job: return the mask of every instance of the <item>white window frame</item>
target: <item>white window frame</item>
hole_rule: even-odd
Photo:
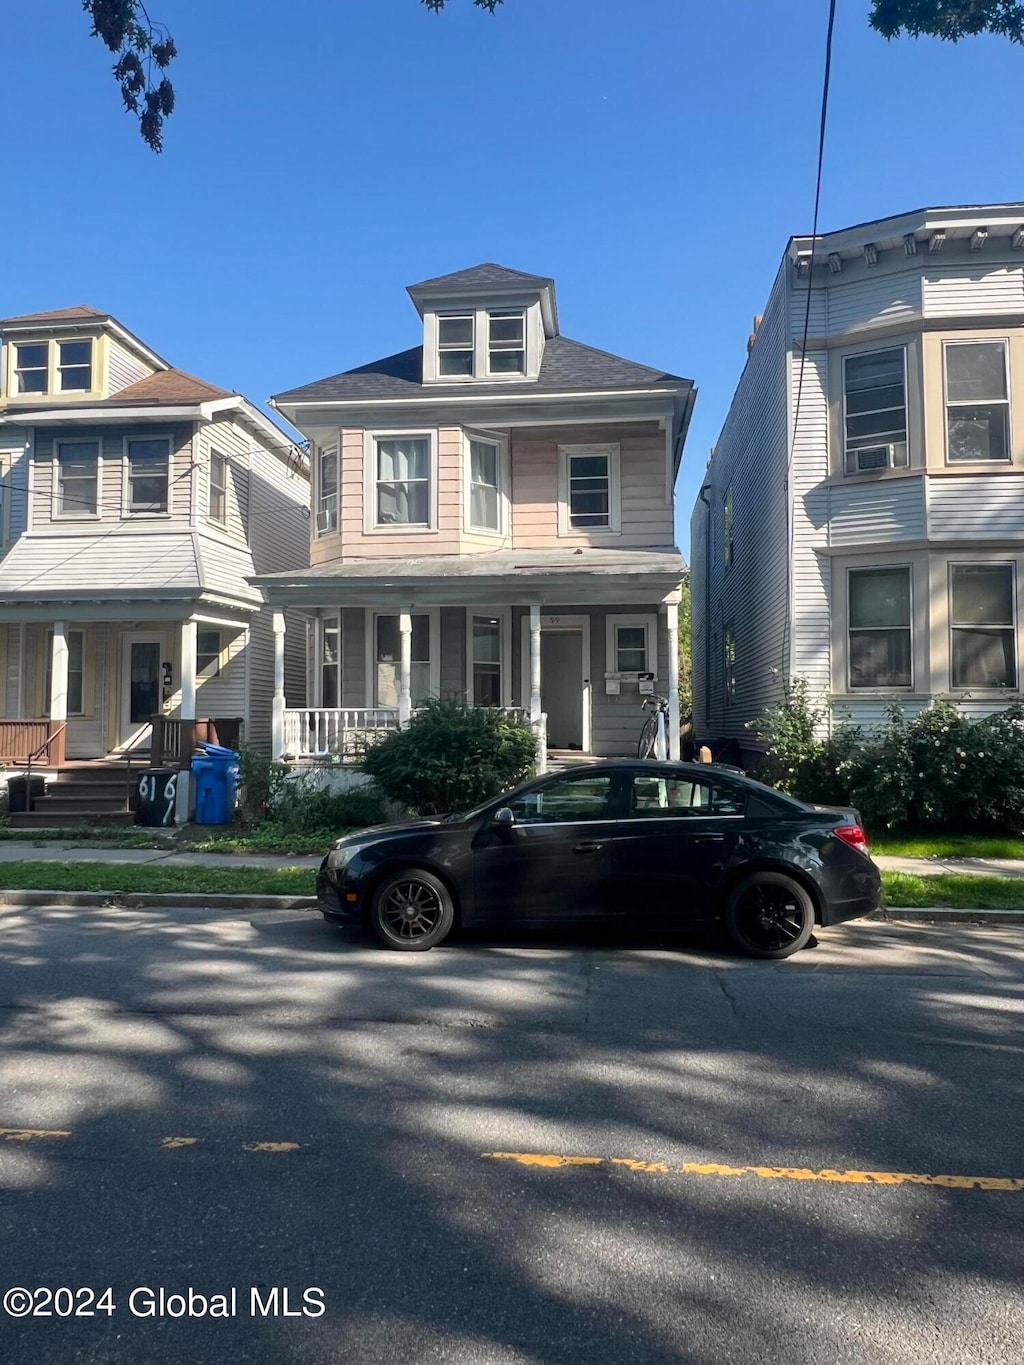
[[[616,443],[595,443],[589,444],[558,445],[559,476],[558,535],[562,537],[606,537],[621,534],[620,489],[620,445]],[[570,476],[570,462],[573,457],[606,456],[608,460],[609,500],[609,525],[602,527],[573,528],[571,524],[569,498]]]
[[[397,607],[365,608],[366,697],[368,706],[375,709],[397,710],[397,706],[392,708],[378,706],[376,700],[377,672],[376,641],[377,617],[400,617],[404,608]],[[429,620],[429,691],[432,696],[440,696],[441,644],[440,619],[440,607],[423,608],[413,607],[410,614],[414,616],[427,616]],[[412,704],[415,709],[416,699],[412,697]]]
[[[217,526],[227,527],[229,516],[230,457],[212,445],[209,450],[207,489],[207,514],[210,521]],[[223,518],[214,514],[214,488],[218,488],[223,495]],[[213,476],[215,465],[218,461],[223,465],[224,484],[216,484]]]
[[[174,444],[172,437],[164,432],[144,435],[134,434],[122,437],[122,505],[125,517],[138,518],[169,518],[171,514],[171,504],[173,480],[173,466]],[[166,506],[163,511],[152,511],[144,508],[134,509],[131,504],[131,467],[130,444],[132,440],[165,441],[167,448],[167,481]]]
[[[652,673],[657,679],[658,629],[658,617],[656,613],[648,614],[611,614],[606,617],[606,675],[615,678],[635,678],[635,671],[620,671],[618,667],[618,654],[617,631],[621,628],[644,628],[646,633],[645,646],[646,667],[642,671]]]
[[[436,314],[436,369],[438,382],[447,383],[462,383],[475,380],[476,376],[477,341],[479,332],[479,315],[476,309],[443,311]],[[468,346],[464,344],[457,345],[441,342],[441,323],[447,320],[467,320],[471,323],[472,335]],[[442,370],[441,358],[445,354],[465,354],[468,352],[471,361],[469,374],[445,374]]]
[[[948,681],[950,693],[967,694],[983,693],[987,696],[1015,696],[1019,693],[1021,681],[1018,582],[1017,561],[1012,559],[987,560],[969,559],[947,560]],[[953,679],[954,661],[953,641],[955,630],[971,628],[955,624],[953,610],[953,582],[955,570],[964,568],[1009,569],[1011,578],[1011,617],[1008,625],[989,627],[994,632],[1012,630],[1014,674],[1013,682],[1007,687],[986,687],[980,684],[955,684]]]
[[[914,566],[911,562],[857,564],[846,567],[845,642],[847,693],[853,695],[877,694],[890,695],[904,695],[913,694],[917,673],[917,634]],[[908,615],[908,627],[896,627],[900,629],[910,629],[910,679],[908,684],[854,684],[852,680],[852,660],[851,637],[855,630],[859,633],[864,633],[871,629],[891,629],[887,627],[867,628],[852,628],[851,623],[851,585],[853,576],[859,573],[878,571],[883,570],[891,571],[902,570],[907,573],[909,594]]]
[[[885,467],[909,469],[910,423],[910,408],[908,386],[908,365],[907,344],[903,342],[891,345],[875,346],[843,355],[841,370],[842,398],[841,431],[842,473],[844,477],[857,478],[877,477],[883,470],[858,470],[849,468],[850,455],[857,452],[849,449],[847,443],[847,382],[846,377],[848,361],[883,352],[898,350],[902,352],[904,401],[904,441],[900,443],[878,441],[877,444],[902,444],[905,448],[902,461]]]
[[[493,618],[499,620],[500,660],[500,683],[501,707],[512,706],[512,625],[511,612],[508,607],[493,608],[473,606],[466,606],[466,698],[469,705],[475,705],[473,669],[473,620],[477,617]]]
[[[510,519],[509,498],[509,442],[507,437],[480,430],[463,429],[464,501],[464,526],[466,531],[478,535],[486,535],[498,539],[507,537]],[[498,526],[494,528],[478,526],[472,520],[472,445],[474,441],[497,447],[497,478]]]
[[[101,519],[103,512],[102,496],[103,480],[103,437],[89,438],[78,438],[74,437],[63,439],[55,435],[53,443],[53,454],[51,458],[52,474],[51,517],[53,521],[95,521]],[[95,445],[97,450],[96,459],[96,512],[65,512],[61,510],[60,469],[60,452],[62,447],[83,444]]]
[[[315,480],[314,539],[320,539],[338,535],[340,531],[342,446],[340,440],[316,448]],[[322,476],[324,458],[332,455],[335,457],[337,474],[335,486],[331,491],[325,493]],[[324,505],[332,499],[334,503],[333,514],[333,525],[328,524],[323,530],[321,527],[321,519],[330,509]]]
[[[337,678],[337,697],[336,708],[341,709],[343,701],[343,653],[344,647],[342,614],[340,610],[324,613],[317,622],[317,650],[315,686],[315,694],[318,706],[325,709],[328,705],[324,698],[324,680],[326,669],[330,667],[336,670]],[[336,629],[338,634],[338,657],[336,663],[328,664],[326,660],[325,636],[328,629]]]
[[[966,467],[977,469],[1013,465],[1013,418],[1011,397],[1010,346],[1009,337],[971,337],[967,338],[947,338],[942,341],[943,420],[945,461],[946,467],[959,469]],[[951,400],[948,395],[948,381],[947,352],[950,347],[976,345],[1000,345],[1003,351],[1005,399],[992,402],[981,401]],[[1000,403],[1005,406],[1007,427],[1007,451],[1006,456],[996,459],[955,460],[951,458],[949,439],[949,413],[951,407],[995,406]]]
[[[95,375],[94,371],[96,354],[96,349],[93,338],[64,338],[54,342],[54,389],[57,394],[89,394],[95,391]],[[73,370],[86,368],[86,364],[89,372],[89,384],[83,388],[65,388],[63,384],[63,375],[65,370]],[[85,345],[89,347],[89,362],[63,363],[61,348],[70,345]]]
[[[376,536],[413,536],[437,534],[438,525],[438,429],[412,428],[393,429],[380,429],[364,432],[364,534]],[[428,498],[428,524],[416,523],[378,524],[377,491],[378,443],[382,441],[400,440],[404,438],[425,439],[429,441],[428,454],[429,481]]]
[[[508,380],[525,379],[528,372],[528,337],[527,332],[528,312],[526,308],[507,307],[509,308],[494,307],[486,310],[486,326],[484,358],[485,364],[485,376],[489,379]],[[522,340],[521,347],[505,343],[493,344],[491,338],[491,324],[492,318],[507,320],[518,317],[522,325]],[[521,349],[522,355],[522,366],[518,371],[496,370],[492,369],[492,352],[503,353],[515,352]]]
[[[52,348],[48,340],[20,340],[14,339],[9,344],[11,348],[10,370],[12,390],[12,396],[30,398],[38,398],[51,393],[52,375]],[[46,351],[46,362],[44,366],[19,366],[18,349],[23,346],[27,347],[32,346],[43,347]],[[22,390],[20,386],[20,375],[24,372],[38,373],[41,369],[45,373],[45,385],[43,390]]]
[[[197,627],[196,662],[197,679],[205,681],[221,677],[227,664],[226,651],[224,640],[224,630],[200,622]],[[202,651],[211,660],[201,667],[199,662],[200,654],[198,643],[198,636],[204,633],[218,636],[218,642],[217,651],[211,656],[211,651]]]

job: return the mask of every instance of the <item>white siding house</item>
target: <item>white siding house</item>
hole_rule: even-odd
[[[832,718],[877,726],[895,700],[910,714],[938,698],[958,701],[972,714],[988,714],[1021,698],[1024,543],[1024,204],[923,210],[788,244],[692,515],[694,721],[697,736],[711,742],[733,739],[746,753],[756,749],[756,723],[767,705],[781,698],[786,679],[805,678]]]

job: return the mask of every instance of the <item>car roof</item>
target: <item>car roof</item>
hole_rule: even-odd
[[[675,760],[611,758],[580,762],[533,779],[533,782],[569,774],[582,776],[604,772],[625,771],[649,771],[653,774],[660,772],[682,774],[698,779],[714,775],[769,794],[777,800],[796,809],[807,809],[806,804],[797,798],[759,781],[728,765],[712,763],[700,763]]]

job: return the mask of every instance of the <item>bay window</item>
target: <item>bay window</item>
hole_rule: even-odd
[[[428,527],[431,521],[432,490],[431,485],[431,441],[428,435],[376,439],[374,457],[375,527],[393,526]]]
[[[208,497],[208,509],[210,520],[225,526],[228,518],[227,508],[228,504],[228,461],[226,456],[215,449],[210,450]]]
[[[912,687],[912,629],[910,567],[905,566],[848,570],[848,626],[849,684],[851,688]]]
[[[900,346],[848,357],[844,360],[844,470],[847,475],[887,468],[908,466],[905,363],[905,347]]]
[[[470,492],[469,523],[471,529],[501,532],[501,448],[497,442],[478,439],[470,439]]]
[[[317,495],[318,499],[315,529],[317,536],[336,533],[339,525],[339,456],[337,444],[320,449],[318,457],[317,476]]]
[[[1017,683],[1014,583],[1014,566],[1010,564],[955,564],[950,566],[951,687],[955,689],[976,687],[1014,689]]]
[[[946,391],[947,459],[951,462],[1009,461],[1010,453],[1007,353],[1005,341],[947,342],[944,347]]]

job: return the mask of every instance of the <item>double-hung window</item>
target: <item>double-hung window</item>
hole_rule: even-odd
[[[444,377],[472,377],[474,373],[475,339],[475,314],[439,316],[437,321],[438,329],[438,352],[439,374]]]
[[[339,454],[337,444],[320,449],[318,457],[317,484],[318,488],[318,501],[315,530],[318,537],[337,532],[339,524]]]
[[[325,618],[322,624],[321,693],[321,706],[325,708],[338,708],[341,703],[341,629],[339,616]]]
[[[221,672],[222,636],[220,629],[198,628],[197,633],[196,662],[197,675],[207,679],[219,677]]]
[[[610,673],[630,675],[656,671],[656,618],[652,616],[628,615],[608,615],[606,619],[607,638],[606,643],[606,667]]]
[[[471,529],[501,532],[501,446],[495,442],[472,438],[470,442],[470,495],[469,520]]]
[[[99,446],[97,441],[69,441],[57,443],[57,478],[55,516],[69,518],[94,518],[98,512],[98,486]]]
[[[470,636],[471,656],[471,695],[472,705],[497,707],[503,705],[503,641],[503,622],[501,617],[489,615],[472,615]]]
[[[908,463],[906,397],[906,365],[905,348],[901,346],[847,357],[844,362],[844,426],[845,474],[865,473],[892,467],[906,467]]]
[[[376,672],[374,706],[396,708],[399,704],[401,676],[401,647],[400,618],[396,615],[377,615],[375,629],[375,644]],[[410,695],[413,706],[431,694],[430,635],[430,617],[426,614],[412,614]]]
[[[389,526],[429,527],[431,520],[431,439],[424,435],[397,438],[377,439],[375,443],[375,523],[378,527]]]
[[[15,389],[18,394],[43,394],[47,392],[48,384],[49,344],[45,342],[39,343],[16,344],[14,349],[15,357]]]
[[[128,477],[128,507],[130,512],[155,513],[167,513],[168,507],[170,442],[165,438],[141,439],[130,438],[127,443]]]
[[[58,387],[63,392],[89,392],[92,388],[92,341],[68,341],[57,343],[58,351]]]
[[[849,595],[848,610],[849,681],[852,688],[912,687],[912,626],[910,570],[907,566],[849,570],[848,582]]]
[[[1015,688],[1017,680],[1014,588],[1014,568],[1012,564],[953,564],[950,570],[951,684],[953,688]]]
[[[521,375],[526,373],[525,316],[522,310],[492,312],[488,314],[488,375]]]
[[[587,532],[617,532],[619,528],[618,468],[618,446],[594,446],[562,447],[562,471],[563,493],[560,511],[560,533]]]
[[[208,509],[210,520],[225,526],[227,522],[228,492],[228,461],[226,456],[215,449],[211,449],[209,465]]]
[[[968,462],[1008,461],[1010,457],[1009,410],[1006,341],[980,341],[976,342],[947,342],[944,347],[946,391],[946,414],[948,458],[951,463]]]

